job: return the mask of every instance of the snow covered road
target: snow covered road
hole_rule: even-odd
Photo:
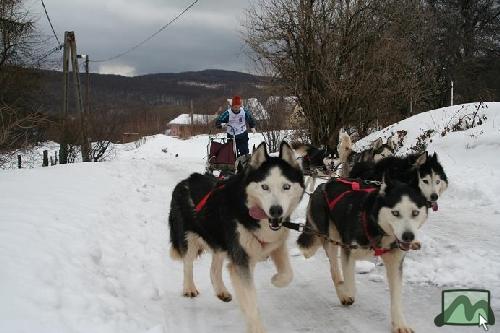
[[[245,332],[243,319],[236,302],[224,303],[214,297],[209,277],[210,256],[205,256],[195,263],[195,281],[201,293],[195,300],[181,297],[182,265],[169,259],[167,218],[171,191],[177,182],[192,172],[202,170],[206,136],[183,141],[157,135],[137,149],[130,146],[120,149],[113,162],[81,164],[24,170],[8,170],[0,172],[0,332],[151,332]],[[463,157],[450,140],[433,144],[442,154],[450,179],[450,188],[441,200],[439,212],[433,213],[420,234],[424,249],[409,254],[405,266],[404,301],[407,319],[418,332],[479,332],[478,328],[436,327],[433,321],[441,310],[441,289],[460,287],[491,289],[493,310],[500,319],[500,205],[498,201],[500,182],[500,157],[490,154],[479,162],[469,158],[480,150]],[[279,290],[269,283],[275,269],[270,261],[259,264],[256,270],[258,300],[264,323],[269,332],[390,332],[389,295],[383,267],[379,266],[367,274],[357,274],[358,295],[355,304],[348,308],[339,305],[330,277],[327,259],[322,251],[307,261],[296,252],[295,235],[289,240],[295,277],[290,286]],[[496,189],[460,176],[479,167]],[[296,221],[303,220],[307,196],[293,216]],[[224,271],[224,278],[231,291],[228,275]],[[498,331],[498,326],[490,326],[490,332]]]

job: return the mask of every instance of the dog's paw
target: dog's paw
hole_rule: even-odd
[[[355,298],[351,296],[342,296],[344,297],[339,297],[339,299],[342,305],[346,306],[350,306],[351,305],[355,302]]]
[[[273,285],[279,288],[284,287],[290,284],[290,283],[293,279],[293,274],[291,273],[277,273],[272,277],[271,282]]]
[[[229,292],[225,291],[222,292],[217,294],[217,296],[221,301],[226,302],[230,302],[232,300],[232,296]]]
[[[392,332],[395,333],[415,333],[415,331],[411,328],[406,325],[398,325],[396,326],[398,327],[394,326]]]
[[[422,242],[414,240],[416,241],[412,241],[412,243],[410,245],[411,250],[420,250],[421,248],[421,243]]]
[[[248,328],[247,332],[250,333],[266,333],[265,329],[263,327],[261,324],[251,324]]]
[[[190,288],[184,288],[183,292],[183,296],[185,297],[194,298],[198,296],[199,295],[199,291],[194,287]]]
[[[316,246],[312,246],[308,247],[299,247],[299,249],[302,254],[306,259],[310,258],[315,255],[318,249],[318,247]]]
[[[355,302],[355,298],[352,294],[347,287],[345,283],[343,283],[336,286],[337,295],[339,300],[342,305],[347,306],[351,305]]]

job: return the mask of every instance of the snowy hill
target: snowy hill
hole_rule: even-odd
[[[167,219],[171,192],[176,183],[194,171],[203,171],[208,138],[201,135],[185,141],[161,135],[147,138],[143,145],[116,145],[113,160],[105,163],[81,163],[54,167],[0,171],[0,261],[2,265],[0,276],[0,332],[238,332],[244,332],[244,323],[236,302],[222,303],[213,295],[209,277],[210,256],[204,256],[195,265],[195,280],[202,294],[194,300],[181,297],[182,265],[169,259]],[[441,310],[441,289],[450,287],[485,288],[491,290],[493,311],[500,317],[500,200],[500,103],[488,103],[478,111],[482,124],[469,129],[441,134],[447,127],[451,127],[463,116],[474,113],[477,105],[472,104],[435,110],[414,116],[360,141],[359,146],[366,144],[379,135],[390,136],[392,131],[405,130],[409,132],[400,153],[408,152],[425,130],[437,130],[427,137],[428,150],[438,152],[450,180],[450,187],[440,200],[440,210],[432,213],[420,233],[423,250],[409,253],[405,266],[404,302],[408,320],[418,332],[437,332],[433,319]],[[390,332],[389,297],[382,266],[365,265],[366,274],[358,275],[358,295],[356,303],[350,308],[342,307],[336,298],[326,257],[321,253],[307,260],[296,254],[295,233],[290,241],[295,279],[289,287],[276,290],[270,282],[274,267],[269,261],[258,265],[256,271],[257,294],[264,323],[270,332]],[[292,219],[303,222],[307,201],[306,196]],[[251,136],[251,144],[259,142],[263,136],[257,134]],[[441,327],[439,332],[457,332],[454,327]],[[224,271],[224,281],[230,281]]]
[[[425,136],[428,151],[437,153],[447,173],[450,185],[440,201],[440,210],[437,214],[433,213],[423,230],[425,246],[421,253],[409,256],[407,268],[409,281],[433,284],[440,286],[484,287],[495,288],[500,300],[500,252],[493,247],[500,242],[500,163],[500,103],[471,103],[429,111],[404,120],[371,135],[359,141],[357,146],[362,147],[380,136],[387,138],[394,132],[401,130],[409,131],[403,146],[397,154],[404,154],[412,151],[420,136]],[[474,114],[481,124],[469,129],[443,133],[448,129],[455,127],[459,129],[471,124]],[[435,130],[428,135],[422,135],[430,130]]]

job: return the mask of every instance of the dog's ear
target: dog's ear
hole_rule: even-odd
[[[244,172],[249,162],[250,157],[249,156],[251,155],[243,155],[236,160],[236,173],[239,174]]]
[[[428,153],[426,150],[425,152],[418,156],[416,160],[415,161],[414,166],[417,167],[421,166],[421,165],[425,164],[428,158]]]
[[[387,189],[391,187],[393,184],[391,177],[386,173],[384,173],[382,178],[382,182],[379,193],[383,195],[385,195],[387,191]]]
[[[262,142],[253,152],[249,163],[250,167],[251,167],[255,169],[259,168],[268,158],[270,156],[268,155],[265,142]]]
[[[279,157],[288,163],[293,167],[296,168],[300,168],[300,167],[295,156],[293,149],[289,146],[287,142],[283,141],[282,142],[280,146],[280,150]]]
[[[347,134],[344,129],[343,126],[341,129],[340,127],[339,134],[339,142],[341,142],[344,135],[348,135]]]
[[[392,151],[395,152],[396,150],[396,144],[394,139],[394,135],[390,136],[387,140],[387,144]]]
[[[254,153],[256,149],[255,143],[254,145],[253,143],[252,153]]]
[[[438,156],[436,152],[434,152],[431,158],[435,161],[438,162]]]
[[[383,140],[381,137],[379,138],[372,143],[372,146],[373,150],[377,150],[381,148],[383,144]]]

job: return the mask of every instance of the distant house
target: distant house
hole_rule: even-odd
[[[216,115],[188,114],[181,114],[174,119],[169,122],[167,128],[167,135],[173,136],[177,136],[183,138],[187,138],[193,135],[200,134],[206,132],[207,126],[211,126],[215,120],[217,116]]]

